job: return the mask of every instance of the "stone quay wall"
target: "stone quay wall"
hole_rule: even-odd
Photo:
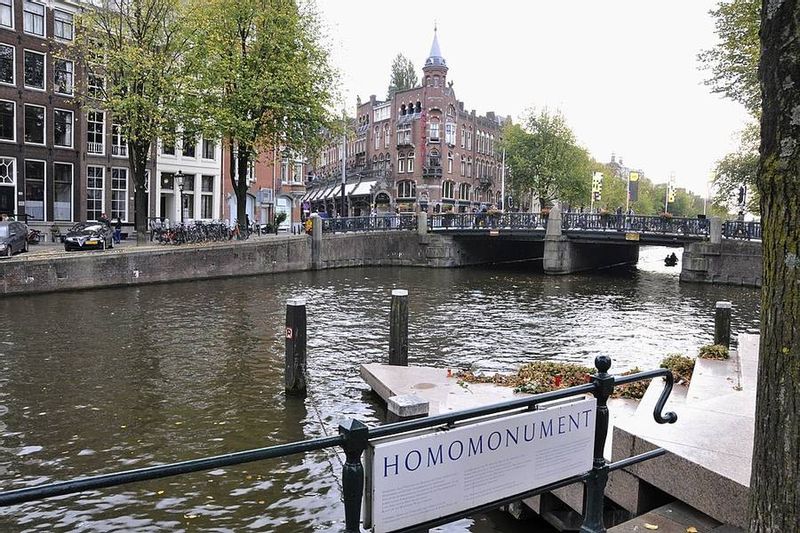
[[[685,246],[680,277],[681,281],[760,287],[762,283],[762,243],[757,241],[743,241],[723,239],[719,242],[711,242],[695,243]]]

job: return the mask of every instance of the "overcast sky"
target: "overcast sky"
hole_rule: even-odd
[[[697,53],[715,43],[714,24],[708,12],[717,2],[713,0],[676,0],[661,3],[653,0],[461,1],[456,0],[387,2],[376,0],[317,0],[333,51],[333,61],[341,72],[342,88],[349,114],[353,114],[357,94],[365,101],[371,93],[385,99],[392,59],[399,52],[409,57],[420,72],[432,42],[434,22],[438,24],[439,41],[457,97],[480,114],[491,111],[517,119],[529,108],[560,108],[581,144],[599,161],[608,162],[613,151],[631,168],[641,168],[651,180],[664,182],[674,172],[677,184],[704,196],[709,173],[715,161],[736,146],[735,132],[743,127],[748,117],[742,106],[712,95],[703,84],[704,72],[698,70]]]

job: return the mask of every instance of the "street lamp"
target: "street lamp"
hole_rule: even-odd
[[[181,170],[179,170],[176,175],[176,179],[178,186],[180,194],[180,220],[181,226],[184,221],[183,216],[183,212],[184,202],[183,198],[184,182],[184,178],[183,174]]]

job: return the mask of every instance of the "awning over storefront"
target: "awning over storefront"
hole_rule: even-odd
[[[376,183],[376,181],[365,181],[358,184],[353,190],[354,191],[347,193],[351,196],[369,195],[372,188]]]
[[[357,183],[345,184],[345,192],[346,196],[352,195],[353,191],[357,186]],[[337,185],[334,191],[334,197],[341,198],[341,185]]]

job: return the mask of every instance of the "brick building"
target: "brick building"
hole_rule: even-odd
[[[110,219],[120,218],[128,227],[134,224],[134,180],[129,168],[127,143],[120,127],[109,113],[93,102],[92,95],[105,89],[101,50],[85,64],[71,57],[68,48],[75,37],[75,17],[85,9],[93,7],[89,3],[65,0],[52,0],[46,3],[27,0],[0,0],[0,213],[23,215],[31,226],[45,229],[56,223],[63,232],[74,221],[98,219],[105,212]],[[182,198],[185,213],[191,219],[220,219],[221,205],[221,151],[217,142],[193,137],[181,141],[177,146],[154,142],[150,162],[148,186],[148,217],[180,219]],[[174,184],[173,177],[179,170],[185,176],[183,195]],[[78,95],[77,86],[85,89]]]
[[[429,57],[425,60],[421,86],[398,92],[386,101],[378,101],[374,95],[364,104],[359,101],[346,146],[345,190],[347,214],[351,216],[366,216],[374,206],[379,212],[399,210],[437,212],[447,209],[464,212],[483,204],[500,204],[501,158],[497,147],[502,126],[509,119],[497,117],[492,111],[483,116],[468,110],[456,97],[452,82],[448,82],[448,67],[442,55],[435,30]],[[341,211],[342,143],[335,140],[318,158],[310,175],[308,189],[302,200],[305,209],[322,209],[337,214]]]

